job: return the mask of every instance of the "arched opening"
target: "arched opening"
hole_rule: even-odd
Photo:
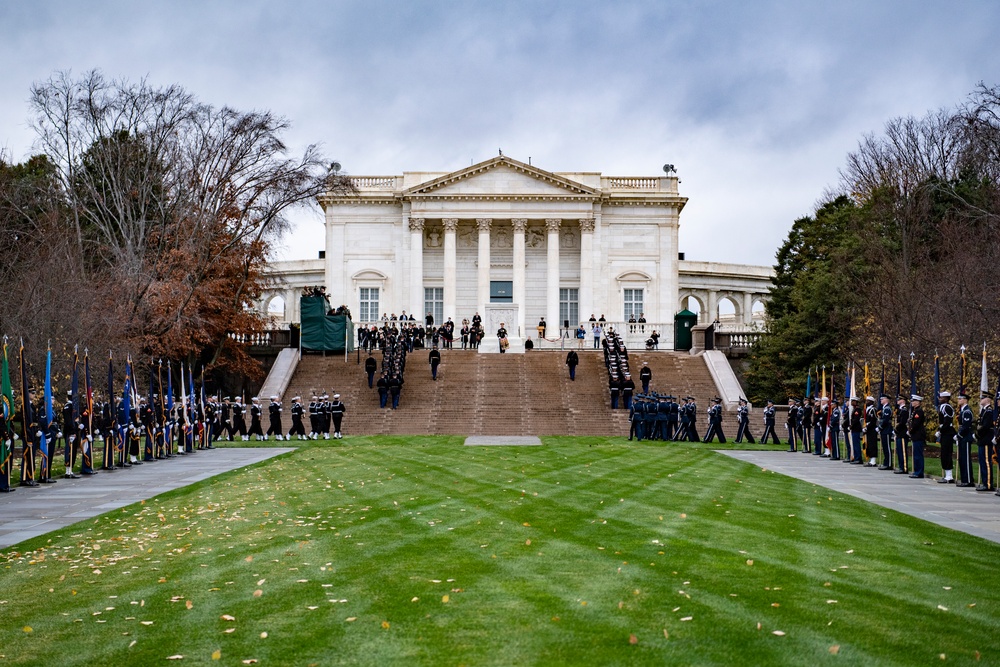
[[[284,298],[281,294],[272,296],[267,302],[266,307],[266,315],[280,321],[285,321],[285,309],[286,303]]]
[[[739,307],[735,300],[730,296],[720,296],[718,303],[717,319],[721,325],[732,325],[738,323]]]
[[[702,323],[705,311],[703,302],[697,297],[693,295],[688,295],[681,298],[681,308],[686,309],[698,315],[698,321]]]
[[[753,301],[751,309],[751,315],[753,320],[763,320],[766,313],[766,308],[764,300],[758,298]]]

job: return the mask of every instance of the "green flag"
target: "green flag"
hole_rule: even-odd
[[[9,372],[9,366],[6,343],[4,341],[2,351],[2,384],[0,388],[0,401],[2,401],[2,413],[4,420],[5,432],[0,435],[0,465],[7,466],[11,454],[8,435],[12,430],[11,422],[14,415],[14,401]]]

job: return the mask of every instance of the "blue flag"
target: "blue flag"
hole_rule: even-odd
[[[44,414],[40,417],[39,424],[39,428],[41,435],[39,442],[40,450],[42,458],[42,465],[43,477],[49,477],[51,473],[51,454],[48,441],[48,431],[53,419],[53,403],[51,381],[51,349],[49,348],[46,355],[46,366],[43,401],[44,399]]]
[[[808,399],[811,395],[811,368],[807,372],[807,381],[805,393],[805,398]]]

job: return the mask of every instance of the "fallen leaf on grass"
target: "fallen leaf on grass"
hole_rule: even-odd
[[[140,623],[143,625],[148,626],[152,626],[154,623],[154,621],[141,621]]]
[[[191,600],[187,600],[185,605],[188,610],[189,610],[193,608],[193,603]]]
[[[940,610],[944,611],[948,611],[948,608],[941,605],[939,605],[936,607]]]
[[[234,633],[236,629],[234,628],[228,628],[223,631],[223,633],[228,634]]]
[[[258,589],[253,592],[253,597],[258,598],[256,597],[261,597],[262,593],[262,589]]]
[[[137,640],[133,640],[129,645],[128,649],[129,648],[133,647],[137,642]]]
[[[28,633],[32,633],[33,631],[32,627],[30,626],[24,626],[23,628],[23,632]]]
[[[688,616],[680,619],[680,621],[684,622],[693,620],[693,618],[692,616]]]
[[[782,631],[778,630],[776,630],[771,633],[777,636],[785,636],[786,633]]]
[[[235,617],[229,614],[225,614],[220,617],[222,619],[220,620],[231,621],[235,621],[236,619]]]
[[[419,597],[413,597],[411,600],[411,602],[415,602],[419,601]]]
[[[246,562],[251,562],[253,561],[253,557],[252,555],[248,555],[245,559]]]
[[[355,618],[357,617],[349,617],[344,620],[347,622],[352,622],[358,619]]]
[[[381,626],[384,629],[389,629],[390,627],[390,623],[387,621],[382,621]]]
[[[170,660],[180,660],[184,658],[184,656],[179,654],[169,656],[165,659]]]
[[[441,600],[443,604],[444,603],[448,603],[450,599],[448,594],[445,595],[443,595]]]
[[[840,646],[838,645],[833,645],[829,647],[829,652],[833,655],[837,655],[839,652]]]
[[[268,637],[268,633],[265,631],[260,633],[260,638],[265,639]]]
[[[634,645],[638,644],[638,640],[635,634],[631,634],[629,638],[629,644]]]
[[[527,539],[525,543],[526,545],[530,546],[531,544],[531,540],[529,539]]]
[[[220,660],[221,658],[221,650],[216,649],[211,655],[212,660]]]
[[[664,629],[663,632],[665,639],[669,639],[669,634],[667,629]]]
[[[248,665],[256,664],[258,661],[255,659],[246,659],[241,661],[243,662],[241,663]]]
[[[746,562],[746,563],[747,566],[751,566],[755,563],[754,562],[752,559],[748,559]]]

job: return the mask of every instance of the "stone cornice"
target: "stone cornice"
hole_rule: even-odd
[[[422,197],[430,194],[435,190],[457,182],[502,166],[510,168],[520,173],[526,174],[539,180],[564,189],[570,194],[577,196],[598,196],[598,191],[592,188],[555,174],[502,155],[491,159],[431,180],[408,189],[402,192],[404,197]]]

